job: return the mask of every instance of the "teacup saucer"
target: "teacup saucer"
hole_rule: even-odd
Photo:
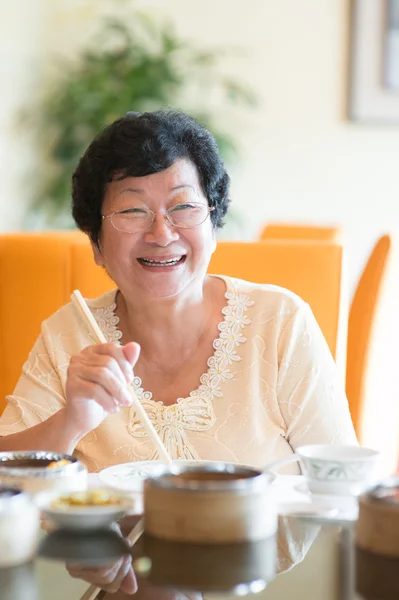
[[[307,497],[311,501],[310,504],[328,506],[336,511],[334,515],[322,516],[318,516],[317,519],[321,524],[329,524],[346,526],[354,524],[357,520],[358,516],[358,501],[356,496],[342,496],[311,493],[309,490],[306,482],[301,482],[294,486],[294,490]]]
[[[313,502],[282,502],[278,508],[278,514],[282,516],[297,517],[297,518],[313,520],[319,518],[330,518],[336,516],[339,511],[337,508]]]

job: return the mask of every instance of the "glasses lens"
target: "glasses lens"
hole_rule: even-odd
[[[111,221],[113,225],[117,230],[132,233],[144,231],[150,227],[153,219],[152,213],[144,209],[140,209],[132,208],[133,209],[128,209],[122,212],[114,213],[111,217]]]
[[[177,227],[186,228],[193,227],[204,222],[208,216],[209,212],[208,208],[206,205],[199,203],[186,203],[177,205],[171,209],[168,213],[171,223]]]

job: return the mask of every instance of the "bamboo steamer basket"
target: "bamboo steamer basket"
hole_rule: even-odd
[[[365,551],[380,555],[394,557],[399,559],[399,477],[391,477],[370,490],[359,499],[359,516],[356,527],[356,545]]]
[[[391,477],[372,488],[359,499],[359,518],[356,525],[356,590],[366,600],[397,600],[399,596],[399,477]]]
[[[276,576],[277,544],[275,535],[264,540],[235,544],[193,544],[165,541],[144,534],[133,548],[133,563],[136,575],[147,579],[152,585],[204,593],[226,593],[243,595],[262,591]]]
[[[270,484],[275,477],[270,473],[228,463],[215,463],[207,465],[182,467],[177,473],[167,470],[157,476],[147,479],[144,484],[144,520],[146,533],[160,539],[179,542],[206,544],[219,544],[255,541],[265,539],[273,535],[277,529],[277,512]]]
[[[399,596],[399,558],[372,553],[357,547],[356,550],[356,590],[362,599],[367,600],[398,600]]]

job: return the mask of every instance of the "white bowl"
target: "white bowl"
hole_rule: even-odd
[[[57,507],[53,506],[53,502],[61,497],[69,495],[74,492],[61,493],[60,491],[53,490],[51,491],[45,491],[37,494],[34,499],[36,505],[40,510],[43,517],[60,528],[77,531],[87,531],[105,528],[122,517],[134,507],[134,500],[125,495],[112,493],[118,500],[118,504],[113,504],[101,506],[77,506]]]

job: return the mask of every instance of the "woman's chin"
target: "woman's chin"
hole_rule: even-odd
[[[185,288],[184,281],[178,282],[161,282],[157,285],[145,285],[146,295],[153,300],[159,299],[160,300],[165,299],[172,298],[179,295]]]

